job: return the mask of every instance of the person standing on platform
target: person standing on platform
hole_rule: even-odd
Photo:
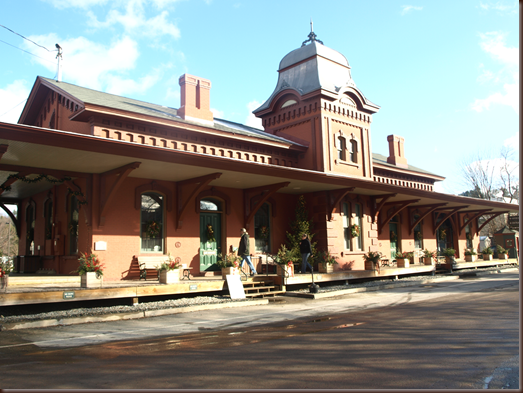
[[[256,270],[253,265],[251,261],[250,253],[249,236],[245,228],[241,228],[241,237],[238,250],[238,254],[242,259],[240,266],[240,270],[242,268],[245,261],[246,261],[251,271],[250,275],[253,276],[257,274]]]
[[[313,270],[313,269],[311,265],[307,261],[312,252],[311,244],[307,234],[305,232],[302,236],[302,239],[300,243],[300,252],[302,256],[301,272],[302,274],[306,273],[306,268],[308,267],[311,271],[312,274]]]

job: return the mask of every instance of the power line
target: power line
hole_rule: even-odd
[[[15,106],[2,114],[0,114],[0,118],[2,117],[16,108],[28,100],[26,99],[25,99],[19,103]]]
[[[16,32],[5,26],[1,25],[0,26],[6,29],[14,34],[15,34],[32,43],[48,51],[48,52],[52,52],[56,50],[50,50],[43,46],[31,40]]]
[[[0,42],[1,42],[14,48],[18,49],[22,51],[38,58],[42,60],[47,61],[54,64],[55,63],[47,59],[45,59],[41,57],[30,52],[24,50],[20,48],[6,42],[2,40],[0,40]]]

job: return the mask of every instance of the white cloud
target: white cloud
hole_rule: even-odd
[[[487,11],[492,11],[490,10],[501,12],[517,13],[518,8],[517,5],[512,5],[514,4],[509,5],[503,4],[500,2],[493,3],[491,2],[486,3],[480,2],[479,6],[482,10]]]
[[[10,84],[4,89],[0,89],[0,122],[17,123],[25,103],[30,92],[30,87],[28,87],[26,81],[22,80],[16,80]]]
[[[505,140],[503,144],[505,147],[513,149],[515,151],[519,151],[519,147],[520,137],[519,132],[517,133],[511,137]]]
[[[246,118],[245,125],[256,128],[261,129],[263,129],[262,123],[261,119],[256,117],[252,112],[254,110],[261,106],[261,103],[255,100],[248,103],[247,106],[249,113]]]
[[[424,7],[408,5],[403,5],[401,14],[404,15],[414,10],[415,11],[421,11],[423,8]]]
[[[515,112],[519,114],[519,49],[516,47],[508,47],[506,44],[506,35],[499,32],[488,32],[490,33],[480,34],[480,48],[503,66],[497,73],[484,69],[483,63],[480,66],[482,73],[478,78],[479,83],[492,82],[497,85],[503,82],[502,91],[495,92],[485,98],[476,99],[471,105],[472,109],[478,112],[490,109],[490,106],[494,104],[505,105],[513,108]],[[497,87],[498,91],[501,88]]]
[[[88,24],[94,28],[107,28],[118,24],[124,27],[127,34],[132,34],[136,33],[142,36],[149,37],[156,37],[164,35],[168,35],[176,39],[180,37],[180,30],[173,24],[168,21],[169,14],[166,10],[151,18],[147,18],[145,8],[146,2],[141,0],[133,0],[125,3],[124,11],[122,12],[116,8],[112,8],[106,16],[105,21],[100,21],[91,9],[87,12]],[[162,8],[169,2],[165,1],[155,1],[156,8]],[[118,6],[120,3],[116,3]]]

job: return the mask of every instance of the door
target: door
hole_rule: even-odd
[[[221,213],[200,212],[200,271],[217,271],[221,269],[216,265],[217,259],[217,254],[221,252]]]
[[[390,237],[390,242],[391,260],[395,259],[396,257],[397,250],[398,244],[398,224],[396,223],[389,223]]]

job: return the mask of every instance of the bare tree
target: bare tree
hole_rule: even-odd
[[[473,155],[461,163],[461,168],[464,180],[470,188],[470,190],[460,195],[489,200],[503,201],[510,203],[519,202],[519,163],[513,159],[515,152],[511,149],[503,147],[500,152],[499,157],[493,158],[491,154],[478,152]],[[485,234],[491,235],[507,224],[508,216],[501,216],[491,221],[487,226]]]

